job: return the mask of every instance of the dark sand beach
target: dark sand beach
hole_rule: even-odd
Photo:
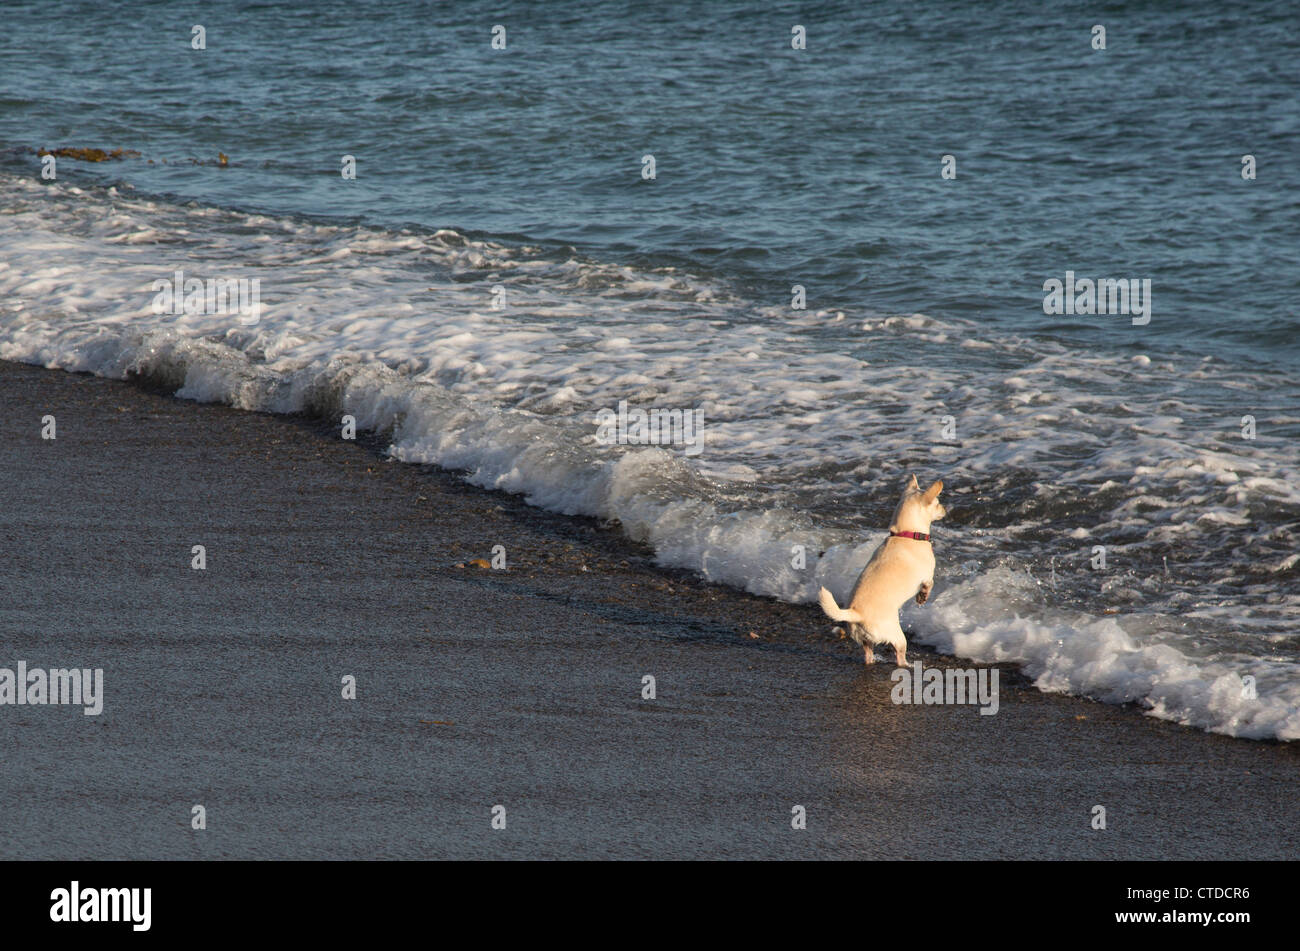
[[[464,485],[453,473],[385,461],[382,441],[344,442],[327,422],[189,403],[130,384],[1,362],[4,504],[0,508],[0,666],[103,668],[106,698],[99,717],[72,707],[0,706],[0,859],[445,858],[1294,859],[1300,839],[1296,746],[1231,739],[1144,717],[1140,710],[1039,693],[1011,669],[1002,669],[999,713],[982,717],[974,706],[895,706],[887,663],[867,670],[816,609],[758,598],[656,567],[648,551],[593,521],[544,513],[513,497]],[[475,567],[503,544],[507,570]],[[910,656],[938,666],[957,663],[913,646]],[[43,415],[57,417],[57,440],[40,439]],[[192,545],[206,546],[206,570],[190,569]],[[207,829],[190,829],[192,805],[206,807]],[[792,806],[807,807],[807,830],[791,829]],[[1092,806],[1106,807],[1107,829],[1091,829]],[[491,808],[505,805],[507,828],[491,829]],[[357,699],[341,698],[343,676],[356,676]],[[657,699],[640,698],[645,674],[656,677]]]

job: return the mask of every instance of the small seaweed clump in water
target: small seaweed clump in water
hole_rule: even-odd
[[[65,147],[51,150],[42,149],[38,150],[38,156],[53,155],[57,157],[64,157],[93,162],[102,162],[112,160],[118,160],[129,157],[138,157],[141,153],[137,151],[119,148],[110,151],[94,148],[77,148]]]

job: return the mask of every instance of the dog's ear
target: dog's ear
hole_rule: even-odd
[[[921,500],[927,504],[936,500],[943,487],[942,481],[935,481],[926,491]]]
[[[910,479],[905,489],[911,490],[920,491],[918,482],[914,473],[910,477]]]

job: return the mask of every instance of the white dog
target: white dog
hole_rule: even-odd
[[[827,588],[820,588],[820,606],[832,620],[849,622],[850,637],[863,645],[865,664],[874,663],[872,644],[888,644],[894,647],[897,665],[905,666],[906,639],[899,622],[899,608],[913,595],[919,605],[925,603],[933,587],[935,562],[929,534],[931,522],[943,518],[947,511],[937,500],[943,484],[937,480],[923,494],[913,474],[894,513],[888,536],[875,551],[857,580],[848,609],[840,608]]]

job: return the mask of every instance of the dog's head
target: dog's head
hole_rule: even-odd
[[[928,533],[931,522],[942,518],[947,514],[945,507],[937,500],[944,484],[940,481],[935,481],[925,491],[921,490],[913,473],[906,485],[893,517],[893,521],[890,527],[890,531],[909,531]]]

